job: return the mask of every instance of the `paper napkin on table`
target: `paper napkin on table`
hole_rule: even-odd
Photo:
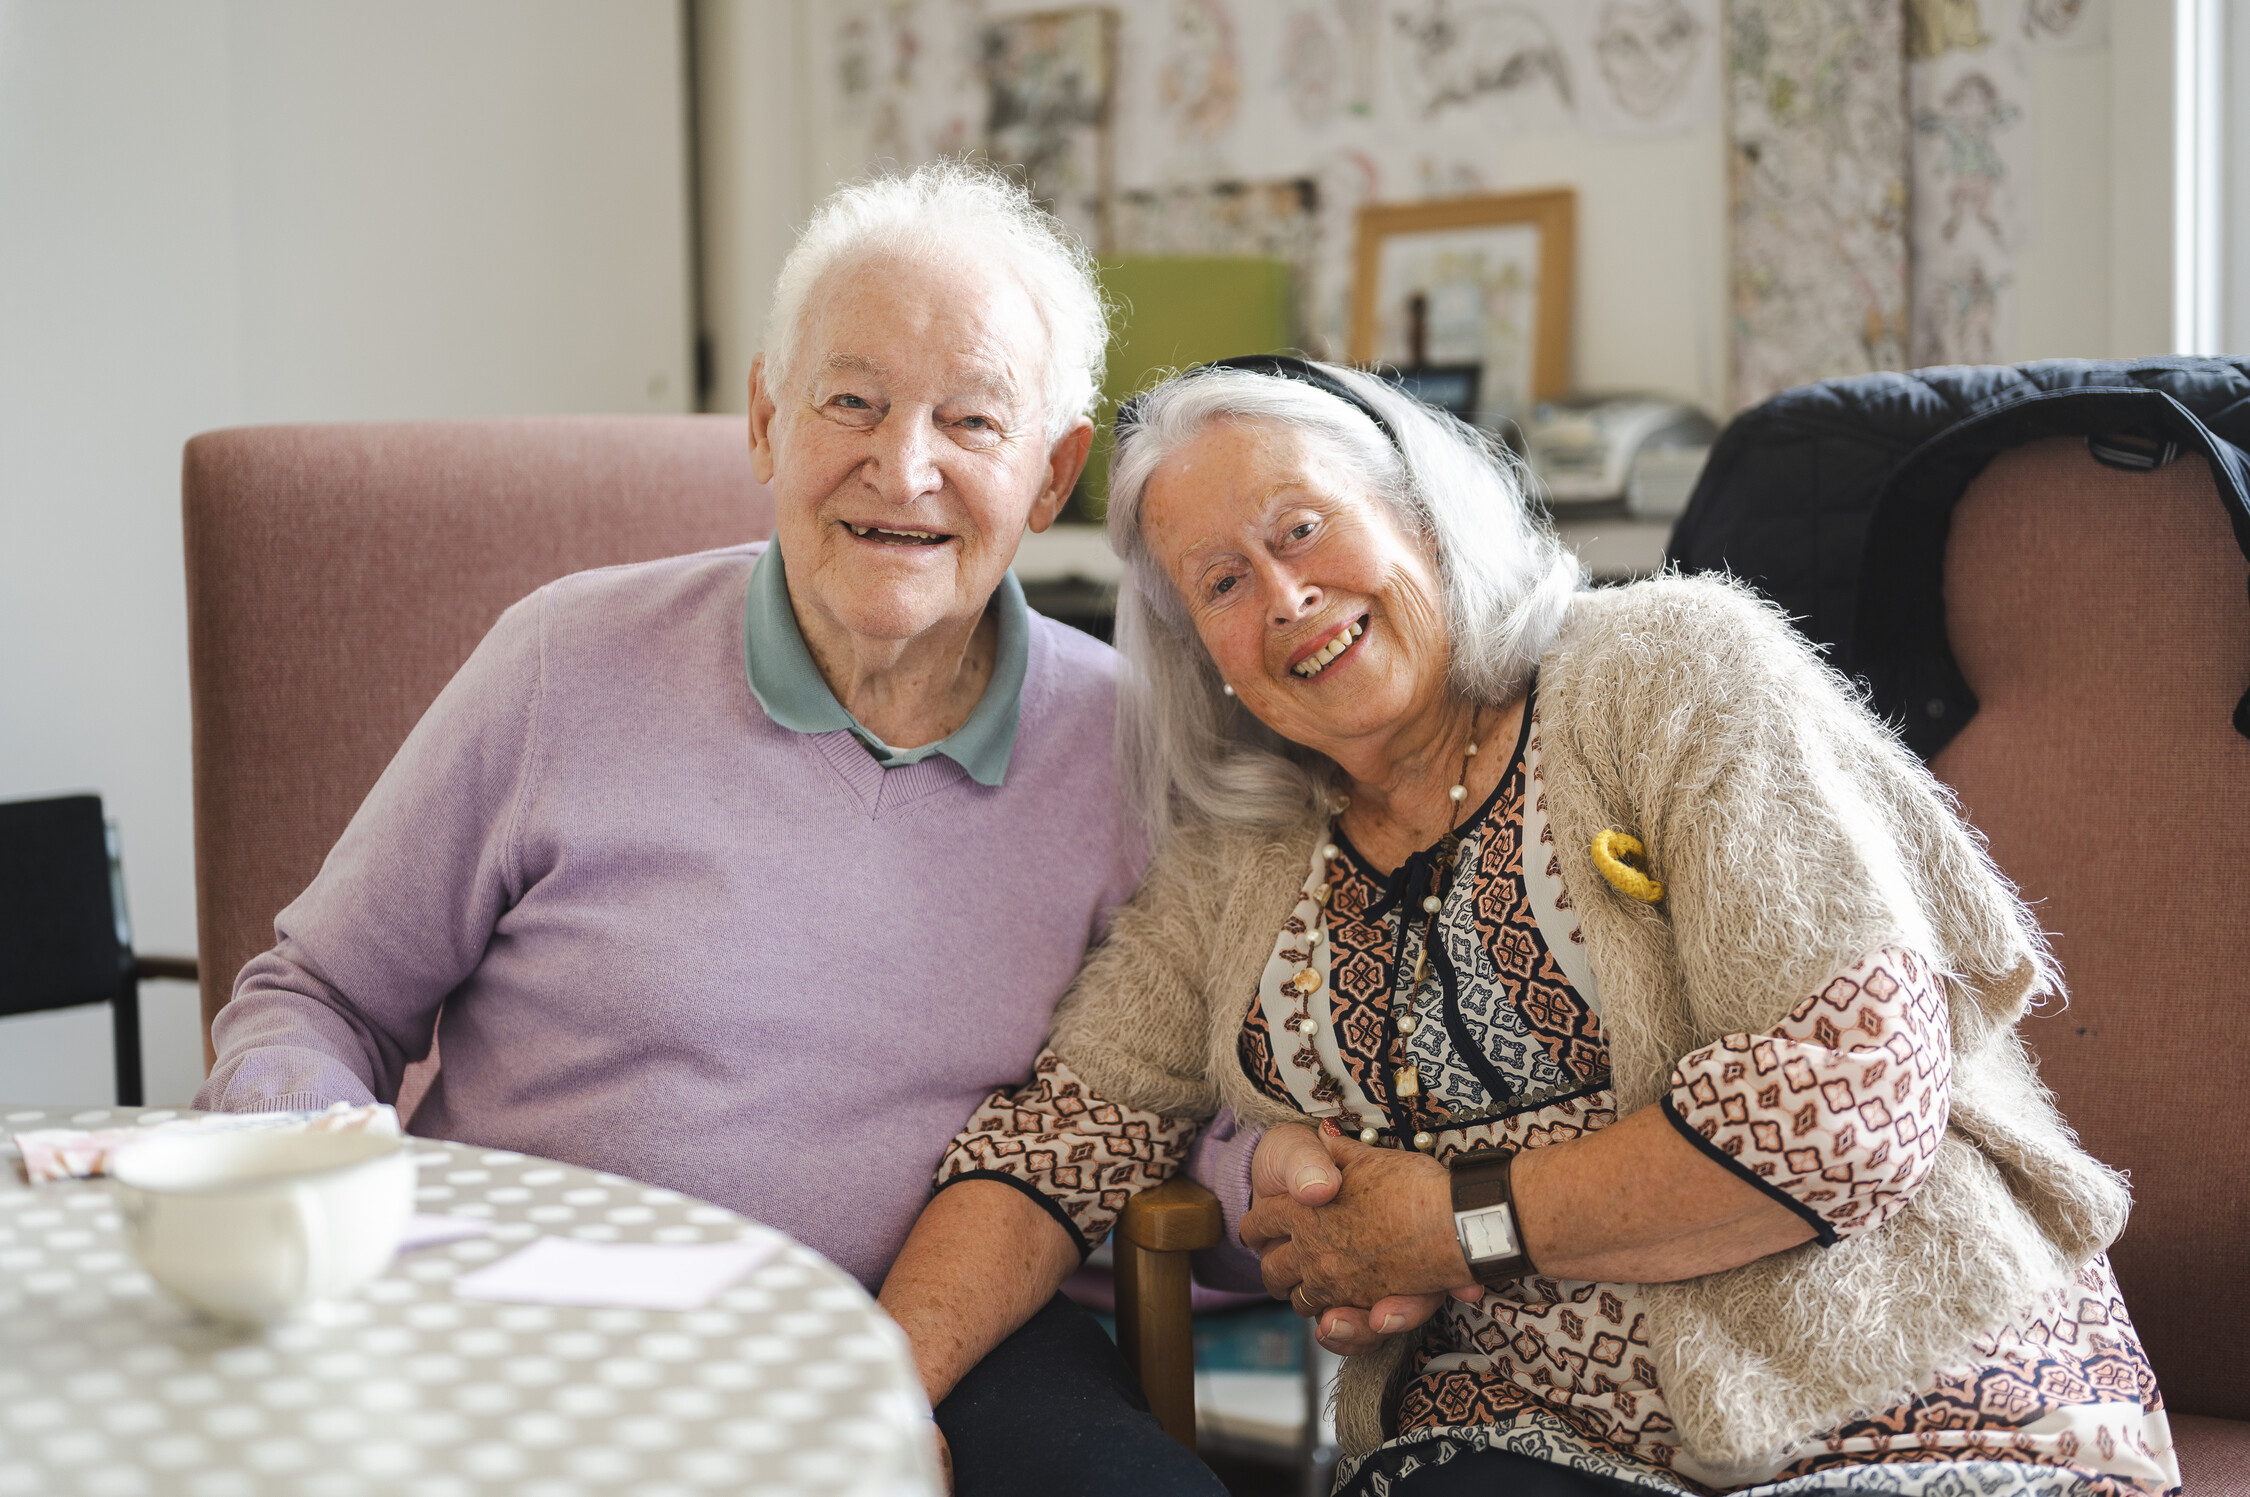
[[[511,1256],[454,1280],[455,1294],[470,1299],[564,1306],[594,1306],[686,1311],[700,1308],[731,1284],[772,1257],[786,1241],[780,1233],[760,1228],[752,1238],[722,1243],[608,1243],[542,1236]]]
[[[442,1245],[488,1234],[492,1230],[493,1222],[484,1219],[459,1216],[416,1213],[409,1216],[397,1250],[402,1253]]]

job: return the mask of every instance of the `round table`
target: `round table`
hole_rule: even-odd
[[[927,1409],[903,1337],[857,1283],[794,1241],[697,1312],[496,1304],[455,1297],[451,1280],[545,1233],[620,1242],[729,1242],[757,1229],[736,1213],[629,1180],[506,1151],[409,1138],[419,1169],[419,1211],[491,1220],[490,1235],[405,1253],[372,1285],[261,1335],[223,1329],[174,1304],[135,1264],[104,1180],[26,1185],[9,1134],[50,1127],[109,1128],[188,1115],[176,1110],[0,1106],[0,1494],[221,1497],[478,1494],[843,1493],[907,1497],[937,1490]]]

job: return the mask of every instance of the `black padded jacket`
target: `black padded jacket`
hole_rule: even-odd
[[[1721,435],[1668,547],[1668,560],[1687,571],[1726,571],[1779,602],[1837,666],[1865,682],[1879,711],[1901,725],[1905,741],[1927,761],[1973,717],[1978,705],[1952,656],[1945,629],[1941,568],[1952,509],[1968,485],[1999,451],[2046,436],[2084,435],[2096,459],[2131,470],[2199,457],[2209,464],[2238,545],[2250,551],[2250,360],[2162,358],[2130,362],[2060,360],[2001,367],[1946,367],[1841,378],[1787,391],[1737,417]],[[2233,713],[2236,728],[2250,737],[2250,693]]]

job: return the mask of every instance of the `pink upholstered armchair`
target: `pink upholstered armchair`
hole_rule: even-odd
[[[2164,1392],[2189,1497],[2250,1495],[2250,1150],[2250,908],[2239,888],[2250,857],[2250,742],[2230,721],[2250,684],[2250,570],[2204,462],[2192,455],[2140,474],[2097,464],[2083,439],[2055,436],[1997,456],[1955,506],[1944,557],[1945,630],[1980,708],[1932,763],[2052,935],[2070,1001],[2026,1020],[2024,1032],[2064,1113],[2090,1152],[2131,1175],[2136,1205],[2111,1260]]]

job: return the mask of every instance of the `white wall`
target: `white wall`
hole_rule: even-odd
[[[297,0],[238,0],[229,13],[244,408],[254,420],[689,409],[693,399],[688,357],[684,56],[674,0],[362,0],[305,6]]]
[[[2115,0],[2112,11],[2110,105],[2109,334],[2108,356],[2124,358],[2167,354],[2174,351],[2173,261],[2174,193],[2174,7],[2151,0]],[[2067,160],[2041,170],[2042,190],[2079,163]]]
[[[2012,359],[2106,356],[2110,349],[2113,188],[2112,50],[2034,50],[2029,60],[2032,101],[2028,122],[2036,179],[2030,201],[2031,230],[2015,261],[2016,303],[2009,353]]]
[[[261,421],[687,409],[691,399],[680,7],[672,0],[335,0],[314,7],[270,0],[0,0],[0,799],[94,789],[120,823],[139,948],[194,950],[188,701],[178,493],[180,444],[200,429]],[[0,1021],[0,1099],[99,1100],[110,1095],[106,1014],[92,1010]],[[182,1102],[200,1077],[200,1042],[191,988],[164,983],[145,990],[150,1100]]]
[[[714,410],[746,412],[749,365],[758,351],[773,282],[814,200],[832,184],[808,179],[801,143],[799,88],[804,31],[792,0],[693,0],[696,39],[704,331],[712,338],[714,379],[709,405]]]
[[[2172,264],[2172,8],[2155,0],[2118,0],[2109,11],[2108,46],[2088,49],[2032,48],[2029,53],[2033,180],[2029,196],[2031,229],[2012,266],[2016,287],[2014,318],[2001,352],[2009,362],[2049,358],[2133,358],[2170,352]]]

